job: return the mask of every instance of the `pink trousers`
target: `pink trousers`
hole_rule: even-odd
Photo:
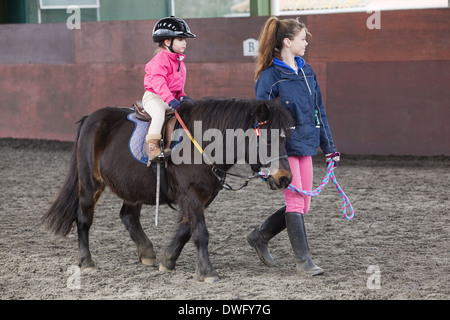
[[[292,180],[291,184],[296,187],[302,190],[311,191],[313,182],[313,171],[312,156],[289,156],[288,160],[292,174]],[[286,189],[283,191],[285,198],[286,208],[286,212],[297,212],[302,214],[306,214],[309,210],[310,207],[311,197],[303,195],[291,190]]]

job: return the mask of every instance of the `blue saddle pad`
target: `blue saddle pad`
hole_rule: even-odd
[[[146,165],[147,165],[148,161],[148,156],[145,151],[144,145],[145,139],[146,134],[150,123],[146,121],[143,121],[137,118],[134,112],[127,116],[128,120],[129,120],[135,124],[135,128],[130,138],[129,143],[129,149],[133,157],[138,161]],[[170,144],[170,148],[173,150],[177,147],[182,140],[182,137],[179,130],[178,133]],[[181,125],[177,122],[175,129],[180,129]]]
[[[129,149],[133,157],[138,161],[146,165],[147,165],[148,161],[148,156],[145,151],[144,147],[144,143],[146,134],[149,124],[149,122],[144,121],[140,120],[136,117],[135,113],[131,113],[126,117],[135,124],[135,128],[130,138],[129,143]]]

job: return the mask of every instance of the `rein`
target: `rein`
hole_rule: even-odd
[[[314,196],[318,196],[325,186],[329,182],[330,178],[335,185],[338,191],[342,201],[343,205],[343,214],[346,219],[349,220],[353,219],[354,215],[354,210],[352,205],[350,201],[338,183],[335,176],[334,172],[335,166],[335,162],[332,160],[330,160],[327,168],[327,172],[321,184],[315,190],[311,191],[305,191],[298,188],[290,184],[287,189],[304,195],[313,197]],[[351,213],[348,216],[347,212],[347,205]]]
[[[184,122],[180,116],[177,110],[174,111],[175,115],[178,121],[181,125],[184,130],[194,145],[202,155],[204,155],[204,151],[191,134]],[[210,161],[210,159],[207,160]]]

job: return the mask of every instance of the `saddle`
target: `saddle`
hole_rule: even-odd
[[[161,133],[162,137],[160,145],[161,150],[171,148],[171,137],[176,125],[177,120],[174,116],[175,114],[173,110],[167,110],[165,116],[165,121]],[[137,119],[147,122],[151,122],[151,116],[144,110],[143,106],[142,101],[137,101],[133,104],[133,108],[135,111],[135,115]]]
[[[156,162],[148,163],[148,157],[144,150],[144,140],[151,121],[151,117],[144,109],[141,101],[136,101],[132,106],[135,111],[134,113],[130,113],[127,118],[135,124],[135,129],[130,139],[129,146],[131,153],[135,159],[144,164],[151,166],[154,176],[157,180],[156,208],[155,222],[157,225],[159,200],[159,190],[160,190],[167,204],[172,209],[176,211],[168,197],[167,167],[166,169],[168,158],[163,159],[166,164],[161,166],[161,162]],[[165,121],[162,130],[162,137],[160,143],[161,151],[165,148],[173,148],[176,144],[171,140],[177,121],[175,114],[171,109],[166,112]]]

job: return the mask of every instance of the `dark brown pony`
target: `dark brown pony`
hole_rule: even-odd
[[[140,212],[143,204],[155,205],[156,180],[152,169],[134,159],[129,150],[128,144],[135,125],[126,118],[134,110],[125,108],[105,107],[81,119],[67,177],[56,199],[42,218],[42,222],[55,234],[65,236],[70,232],[75,222],[77,226],[79,253],[79,266],[83,269],[94,267],[89,248],[89,230],[93,220],[95,205],[106,186],[124,201],[119,215],[137,246],[139,258],[144,264],[154,265],[156,258],[152,243],[143,231],[140,221]],[[175,264],[185,244],[192,238],[197,250],[197,261],[196,276],[197,280],[216,281],[218,277],[210,262],[208,250],[209,235],[205,222],[204,212],[205,206],[214,196],[222,184],[218,176],[224,177],[233,164],[222,164],[213,166],[219,170],[214,173],[211,165],[204,162],[200,164],[183,163],[176,165],[170,160],[167,166],[167,176],[168,188],[167,197],[161,197],[160,203],[171,202],[179,206],[179,224],[172,240],[159,259],[160,270],[170,270],[175,268]],[[286,132],[291,125],[291,117],[288,111],[275,101],[240,100],[232,99],[206,99],[191,103],[183,103],[178,112],[190,131],[194,129],[194,121],[201,121],[202,129],[216,128],[223,132],[227,129],[251,129],[255,123],[264,123],[260,128],[280,130],[268,130],[267,144],[271,144],[271,132]],[[277,159],[271,159],[278,162],[277,169],[271,171],[267,181],[271,188],[287,188],[292,178],[287,159],[283,133],[281,135]],[[256,163],[250,163],[252,169],[257,173],[267,160],[258,155]],[[245,158],[249,159],[251,150],[247,145]],[[190,143],[191,153],[198,152],[187,139],[183,139]]]

